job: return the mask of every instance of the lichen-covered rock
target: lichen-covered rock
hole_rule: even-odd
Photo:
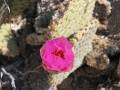
[[[35,18],[35,24],[34,25],[36,33],[42,33],[40,34],[45,33],[49,31],[48,26],[50,22],[51,18],[51,15],[52,14],[48,13],[44,15],[40,15]]]
[[[27,23],[27,22],[26,18],[22,18],[21,14],[20,16],[17,16],[17,18],[11,18],[12,23],[11,21],[11,27],[12,31],[16,32],[15,33],[19,30],[20,30],[25,27],[25,26]]]
[[[111,8],[112,10],[111,4],[109,0],[97,0],[99,4],[104,5],[106,7],[106,11],[107,15],[110,15],[111,13]]]
[[[0,54],[8,56],[14,57],[19,54],[19,50],[17,45],[15,41],[11,32],[11,29],[10,24],[2,24],[0,27]]]
[[[107,48],[111,45],[111,42],[109,38],[108,37],[96,35],[96,36],[93,41],[93,48],[97,50],[100,50],[98,49],[103,50]]]
[[[85,59],[85,63],[89,66],[94,68],[98,70],[103,70],[107,69],[110,64],[110,62],[109,58],[105,52],[103,51],[110,46],[110,41],[107,37],[101,36],[97,36],[97,34],[93,41],[93,50],[90,52],[89,53],[86,57]]]
[[[44,13],[47,12],[52,12],[56,15],[57,15],[58,20],[62,14],[63,16],[63,12],[62,11],[66,10],[69,4],[69,2],[72,0],[40,0],[39,2],[38,0],[37,6],[37,10],[38,14]],[[60,16],[60,14],[61,14],[61,15]]]
[[[95,68],[99,70],[103,70],[107,69],[110,63],[110,61],[107,55],[100,50],[95,50],[91,51],[86,57],[85,60],[87,65],[91,67]]]

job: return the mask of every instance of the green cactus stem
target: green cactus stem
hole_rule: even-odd
[[[0,54],[11,57],[14,57],[19,54],[19,50],[15,41],[13,38],[13,36],[11,32],[11,29],[10,24],[2,24],[0,27]]]
[[[92,18],[92,16],[95,5],[96,0],[72,0],[69,5],[68,8],[68,9],[64,14],[63,18],[59,20],[58,25],[55,26],[55,31],[54,29],[53,31],[51,27],[51,35],[53,37],[63,36],[68,37],[75,32],[80,30],[81,27],[85,27],[83,26],[86,25]]]

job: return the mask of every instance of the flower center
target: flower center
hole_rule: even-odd
[[[56,49],[53,53],[54,55],[60,57],[64,59],[64,52],[61,50]]]

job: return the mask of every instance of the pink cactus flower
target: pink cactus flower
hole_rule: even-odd
[[[44,69],[50,72],[57,72],[57,73],[70,71],[71,70],[73,66],[74,54],[72,48],[73,47],[71,43],[64,37],[58,37],[60,38],[56,38],[51,40],[46,41],[46,42],[42,47],[40,51],[40,53],[42,60],[42,64]]]

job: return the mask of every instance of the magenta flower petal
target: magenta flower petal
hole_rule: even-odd
[[[48,71],[51,72],[66,72],[72,69],[73,66],[74,54],[72,50],[72,46],[73,47],[71,43],[66,39],[68,38],[62,37],[58,37],[60,38],[56,38],[51,40],[46,41],[46,42],[42,47],[40,51],[40,55],[42,59],[43,68]]]

